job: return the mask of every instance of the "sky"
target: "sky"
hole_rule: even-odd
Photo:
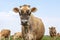
[[[21,27],[20,18],[18,13],[14,13],[13,10],[14,7],[18,7],[22,5],[27,4],[31,6],[32,7],[30,8],[35,7],[38,9],[35,13],[32,13],[33,15],[39,18],[41,18],[44,24],[45,28],[45,35],[49,35],[49,27],[53,26],[56,27],[57,32],[60,32],[60,0],[0,0],[0,31],[3,29],[10,29],[11,30],[11,34],[14,34],[16,32],[21,32]]]

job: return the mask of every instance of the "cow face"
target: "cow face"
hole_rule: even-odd
[[[35,12],[36,10],[36,8],[34,7],[31,9],[29,5],[24,5],[22,6],[18,7],[20,8],[14,8],[13,11],[17,13],[19,13],[21,20],[21,24],[23,25],[27,25],[27,24],[29,20],[30,14],[31,16],[31,12]]]
[[[51,27],[50,29],[49,27],[50,32],[55,33],[56,31],[55,27]]]
[[[25,40],[34,40],[34,38],[33,34],[29,33],[28,32],[25,38]]]
[[[51,27],[50,29],[49,27],[50,35],[52,36],[56,36],[56,31],[55,27]]]

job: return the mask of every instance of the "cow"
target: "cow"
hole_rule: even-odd
[[[13,39],[15,40],[17,38],[22,38],[22,33],[21,32],[17,32],[13,35]]]
[[[0,33],[0,40],[1,38],[1,31]]]
[[[56,33],[56,28],[52,26],[53,27],[49,27],[49,32],[51,39],[52,40],[56,40],[56,36],[57,32]]]
[[[25,4],[23,5],[18,8],[17,7],[13,8],[13,10],[15,13],[19,13],[20,19],[21,19],[22,31],[22,36],[24,40],[37,40],[41,40],[44,35],[45,31],[44,25],[41,19],[34,16],[32,13],[33,13],[38,9],[35,7],[31,8],[30,5]],[[34,38],[35,38],[36,39],[34,39]]]
[[[25,36],[25,40],[36,40],[36,35],[32,32],[28,32]]]
[[[60,33],[57,33],[57,37],[60,37]]]
[[[56,33],[56,28],[55,27],[51,27],[51,29],[49,26],[49,32],[51,37],[57,36],[56,35],[57,31]]]
[[[1,36],[1,39],[4,38],[6,39],[7,37],[9,39],[11,31],[8,29],[5,29],[1,30],[1,34],[0,32]]]

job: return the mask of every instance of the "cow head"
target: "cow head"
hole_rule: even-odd
[[[56,36],[56,28],[55,27],[51,27],[51,29],[49,26],[49,31],[51,36]]]
[[[31,14],[31,12],[35,12],[36,10],[36,8],[35,7],[31,8],[30,9],[30,5],[22,5],[24,6],[20,6],[19,8],[15,8],[12,10],[16,13],[19,13],[21,20],[21,24],[23,25],[27,25],[29,18]]]
[[[27,33],[26,37],[25,35],[25,40],[36,40],[33,38],[35,38],[33,34],[31,33]]]
[[[49,30],[54,33],[56,32],[56,31],[55,27],[51,27],[51,29],[49,26]]]

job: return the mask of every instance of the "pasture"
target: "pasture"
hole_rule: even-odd
[[[49,36],[44,36],[42,40],[51,40],[53,39]],[[54,40],[60,40],[60,37],[56,37],[56,39]],[[16,40],[23,40],[20,38],[16,38]],[[11,35],[10,40],[13,40],[12,36]],[[2,40],[3,40],[3,39],[2,38]]]

